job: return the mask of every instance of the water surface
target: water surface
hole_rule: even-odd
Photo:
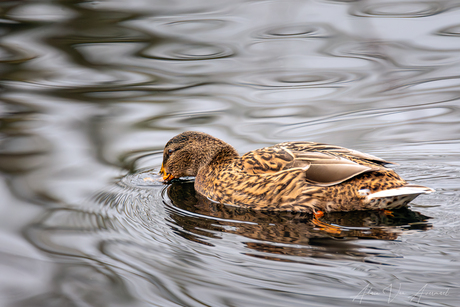
[[[460,221],[459,206],[460,173],[460,13],[457,1],[170,1],[10,1],[1,3],[0,32],[1,89],[0,148],[1,193],[0,212],[0,306],[457,306],[460,294]],[[410,182],[435,188],[437,193],[416,198],[409,209],[396,210],[392,216],[377,212],[327,214],[322,221],[341,226],[338,231],[329,231],[302,215],[252,212],[208,202],[195,193],[191,182],[162,185],[158,175],[164,145],[171,137],[185,130],[200,130],[230,142],[240,153],[284,141],[304,140],[335,144],[373,154],[399,164],[395,170]]]

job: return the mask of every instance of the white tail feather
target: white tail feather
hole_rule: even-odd
[[[398,196],[408,195],[414,195],[414,199],[417,195],[422,194],[428,194],[434,192],[435,190],[427,187],[414,185],[405,185],[407,186],[385,190],[373,193],[368,195],[367,198],[369,200],[376,198],[382,198]]]
[[[366,197],[368,204],[376,209],[393,209],[398,208],[405,205],[421,194],[428,194],[434,192],[435,190],[427,187],[415,185],[407,185],[402,187],[385,190],[369,194]]]

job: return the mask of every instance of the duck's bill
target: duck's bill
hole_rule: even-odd
[[[164,175],[163,176],[163,180],[166,181],[170,181],[175,178],[172,174],[167,174],[164,168],[163,163],[160,170],[160,174]]]
[[[164,174],[163,176],[163,180],[166,181],[170,181],[175,178],[173,175],[169,174]]]

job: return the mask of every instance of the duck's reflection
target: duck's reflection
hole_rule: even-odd
[[[369,239],[394,240],[405,230],[425,230],[431,227],[427,221],[428,217],[407,208],[404,208],[390,212],[380,211],[364,211],[327,213],[318,220],[309,215],[297,213],[257,211],[215,203],[196,193],[192,183],[175,182],[167,188],[167,193],[173,205],[179,209],[172,212],[171,216],[180,227],[185,230],[182,236],[195,241],[205,243],[197,238],[201,235],[214,237],[216,232],[234,233],[249,238],[245,241],[246,246],[259,252],[265,252],[273,254],[308,256],[314,256],[321,250],[324,257],[324,251],[341,254],[355,252],[357,245],[348,243],[349,239],[365,238]],[[197,234],[196,238],[191,234]]]

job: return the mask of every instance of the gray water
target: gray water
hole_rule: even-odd
[[[0,1],[1,120],[0,125],[0,306],[459,306],[460,288],[460,194],[460,6],[458,1],[184,1]],[[325,215],[324,221],[340,226],[340,231],[331,234],[301,215],[254,213],[203,201],[193,190],[193,183],[162,184],[158,175],[164,143],[186,129],[207,132],[232,144],[240,153],[284,141],[304,140],[334,144],[363,151],[397,163],[396,171],[407,180],[436,189],[436,193],[418,197],[408,209],[395,211],[391,217],[380,212],[341,213]]]

